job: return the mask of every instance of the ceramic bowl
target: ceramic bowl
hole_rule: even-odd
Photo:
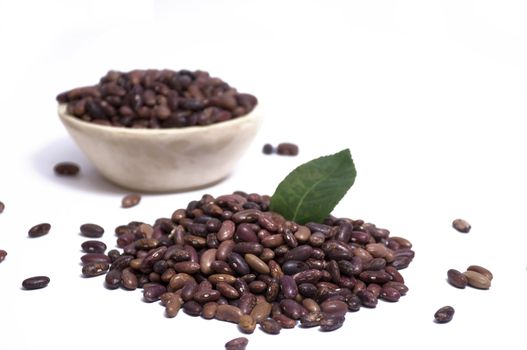
[[[63,124],[81,150],[101,174],[111,182],[132,190],[144,192],[172,192],[189,190],[207,186],[220,181],[229,175],[237,162],[247,149],[257,132],[261,120],[257,106],[250,114],[227,121],[204,126],[163,129],[137,129],[100,125],[83,121],[66,113],[66,105],[59,104],[58,113]]]

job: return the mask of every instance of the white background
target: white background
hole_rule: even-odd
[[[0,343],[2,349],[180,348],[182,343],[197,342],[196,348],[221,349],[226,341],[240,335],[233,324],[190,317],[181,312],[175,319],[167,319],[160,305],[142,303],[140,291],[110,291],[103,288],[103,278],[81,279],[79,225],[94,221],[107,229],[103,240],[111,247],[115,246],[114,227],[136,219],[151,223],[209,192],[216,196],[236,190],[272,194],[279,181],[298,164],[349,147],[359,172],[355,184],[335,210],[334,215],[365,219],[413,241],[417,257],[403,274],[411,291],[396,304],[380,302],[377,308],[348,314],[344,327],[330,334],[311,329],[283,330],[279,336],[269,336],[258,330],[250,336],[249,350],[292,347],[306,349],[337,348],[427,348],[526,349],[525,328],[527,266],[525,216],[527,168],[525,164],[527,96],[527,4],[523,1],[454,0],[450,1],[189,1],[0,1],[0,200],[7,205],[0,217],[0,247],[10,254],[0,265]],[[120,200],[127,191],[110,184],[98,175],[66,133],[57,116],[55,95],[76,86],[93,84],[110,69],[127,70],[136,68],[202,69],[259,98],[265,120],[254,143],[228,179],[213,187],[189,193],[145,195],[139,206],[122,210]],[[448,268],[463,270],[472,263],[488,267],[496,275],[489,291],[452,288],[445,280]],[[299,157],[264,156],[260,151],[263,143],[294,142],[300,146]],[[57,178],[52,170],[55,163],[67,160],[81,164],[82,172],[78,178]],[[20,286],[24,278],[43,274],[52,277],[49,287],[38,291],[23,291]],[[450,324],[434,324],[433,313],[445,304],[454,306],[457,312]],[[40,222],[52,223],[49,235],[29,240],[26,230]],[[469,235],[453,231],[450,223],[459,216],[473,224]]]

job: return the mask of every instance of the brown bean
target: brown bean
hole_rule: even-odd
[[[80,226],[80,230],[81,234],[87,237],[93,238],[97,238],[101,237],[104,233],[104,229],[100,226],[95,224],[88,223]]]
[[[236,289],[231,285],[225,282],[217,282],[215,287],[225,298],[230,299],[237,299],[241,296],[240,295]]]
[[[463,274],[457,270],[453,269],[449,269],[447,272],[447,279],[450,284],[457,288],[458,288],[462,289],[466,287],[468,283],[467,277]]]
[[[348,305],[344,302],[339,300],[327,300],[320,304],[320,308],[323,313],[338,316],[343,316],[347,313],[348,309]]]
[[[287,329],[291,329],[295,327],[297,322],[297,321],[289,317],[284,314],[277,314],[272,317],[273,321],[274,320],[283,328]]]
[[[84,265],[82,269],[82,274],[86,277],[93,277],[101,275],[106,273],[109,269],[109,264],[107,263],[95,262],[97,263],[89,263]]]
[[[129,208],[135,206],[139,203],[141,199],[141,195],[134,193],[130,194],[128,194],[123,197],[121,201],[121,204],[122,208]]]
[[[470,231],[471,227],[471,225],[466,221],[462,219],[455,219],[452,223],[453,228],[462,233],[467,233]]]
[[[234,235],[235,231],[235,224],[233,221],[229,220],[224,220],[226,221],[223,221],[220,228],[217,233],[217,237],[220,242],[221,242],[232,239]]]
[[[310,298],[306,298],[302,300],[302,305],[310,312],[320,312],[321,310],[321,309],[318,303],[314,300]]]
[[[455,311],[453,307],[449,306],[445,306],[436,311],[437,312],[433,315],[437,323],[446,323],[451,321],[454,315]]]
[[[169,298],[166,303],[165,308],[165,312],[167,317],[172,318],[176,316],[181,308],[183,303],[181,298],[177,295],[174,294],[174,295]]]
[[[463,273],[466,277],[469,285],[476,288],[481,289],[489,289],[491,285],[491,281],[484,275],[478,272],[469,270]]]
[[[208,302],[204,304],[202,312],[202,317],[206,319],[211,319],[215,317],[217,310],[218,306],[217,302]]]
[[[264,301],[257,302],[257,303],[253,309],[250,314],[257,323],[259,323],[268,318],[271,313],[272,308],[271,304],[264,300]]]
[[[45,235],[49,233],[51,226],[49,223],[41,223],[30,228],[28,232],[28,236],[32,238],[40,237]]]
[[[266,333],[271,334],[279,334],[282,328],[278,322],[272,319],[264,319],[260,324],[261,329]]]
[[[71,162],[59,162],[61,163],[57,163],[54,167],[54,171],[57,175],[64,176],[74,176],[78,174],[80,170],[80,168],[78,164]]]
[[[190,275],[186,273],[177,273],[173,275],[169,281],[169,287],[173,290],[178,290],[184,287],[185,284],[190,280],[194,280],[194,278]]]
[[[173,267],[176,272],[180,272],[190,274],[190,275],[195,273],[199,271],[201,267],[199,263],[190,261],[184,261],[182,262],[178,262],[173,264]]]
[[[202,273],[208,275],[212,273],[213,273],[213,271],[211,267],[212,263],[215,261],[216,257],[217,249],[208,249],[202,253],[200,260],[200,268]]]
[[[479,273],[483,275],[489,279],[491,282],[493,278],[493,274],[487,269],[481,266],[477,265],[470,265],[467,269],[467,271],[474,271]]]
[[[244,258],[247,263],[252,269],[261,274],[269,274],[270,272],[269,266],[257,256],[253,254],[245,254]]]
[[[248,339],[244,337],[239,337],[231,340],[226,343],[225,346],[226,350],[245,350],[247,345],[248,345]]]
[[[50,278],[46,276],[34,276],[23,280],[22,285],[24,289],[28,290],[32,290],[44,288],[49,284],[50,280]]]
[[[240,318],[238,324],[239,329],[244,333],[253,333],[256,327],[256,321],[249,315],[243,314]]]
[[[131,290],[135,290],[138,286],[138,281],[137,277],[133,271],[129,268],[126,268],[122,270],[121,275],[121,285],[126,289]]]
[[[232,305],[219,305],[215,316],[216,319],[229,322],[238,323],[240,319],[243,314],[239,308]]]

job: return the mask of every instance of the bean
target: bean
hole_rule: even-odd
[[[323,313],[328,314],[334,316],[338,316],[343,317],[346,313],[348,309],[348,305],[344,302],[339,300],[327,300],[320,304],[320,308]]]
[[[260,324],[261,329],[266,333],[275,335],[280,333],[280,331],[282,328],[278,322],[272,319],[264,319]]]
[[[257,302],[257,303],[253,309],[250,314],[257,323],[259,323],[268,318],[271,313],[272,305],[266,301],[264,299],[263,301]]]
[[[144,286],[143,293],[143,295],[144,301],[149,302],[154,302],[158,300],[162,294],[166,292],[166,288],[165,286],[158,283],[153,283],[146,286]]]
[[[81,245],[82,250],[87,253],[97,253],[101,254],[104,253],[107,247],[105,243],[100,241],[93,240],[84,241]]]
[[[289,317],[284,314],[277,314],[272,317],[273,321],[274,319],[282,328],[289,329],[296,327],[297,321]]]
[[[7,255],[7,252],[4,250],[0,249],[0,262],[4,261]]]
[[[276,153],[280,155],[294,156],[298,155],[299,150],[297,145],[292,143],[281,143],[277,145]]]
[[[249,292],[242,294],[239,300],[238,305],[243,315],[244,314],[250,314],[254,308],[257,302],[257,297],[253,294]]]
[[[322,320],[323,316],[323,314],[319,311],[313,311],[315,312],[310,312],[302,316],[300,320],[301,327],[305,328],[309,328],[317,326],[319,326]]]
[[[200,316],[202,312],[203,307],[198,303],[195,301],[191,300],[184,303],[183,304],[183,311],[187,314],[191,316]]]
[[[225,346],[226,350],[245,350],[246,346],[247,346],[249,341],[247,338],[243,337],[239,337],[231,340],[226,343],[225,342]]]
[[[397,290],[401,296],[406,294],[408,291],[409,290],[407,286],[400,282],[393,281],[389,281],[384,284],[383,287],[389,287],[393,288]]]
[[[470,231],[471,227],[471,225],[466,221],[462,219],[455,219],[452,223],[453,228],[462,233],[467,233]]]
[[[320,322],[320,330],[326,332],[333,331],[341,327],[342,327],[343,324],[345,320],[344,316],[343,316],[324,315]]]
[[[487,269],[481,266],[477,265],[470,265],[467,269],[467,271],[472,271],[477,272],[483,275],[488,279],[489,279],[491,282],[493,278],[493,274]]]
[[[243,314],[239,308],[232,305],[219,305],[215,316],[216,319],[229,322],[238,323],[239,323],[240,319]]]
[[[274,148],[271,144],[267,143],[266,145],[265,143],[262,149],[262,152],[267,155],[272,154],[274,152]]]
[[[217,249],[208,249],[202,253],[200,260],[200,268],[202,273],[208,275],[212,273],[213,272],[212,265],[216,258]]]
[[[176,316],[183,305],[182,300],[179,296],[175,295],[174,295],[168,299],[166,303],[165,310],[166,316],[170,318],[172,318]]]
[[[237,299],[241,296],[240,295],[236,289],[231,285],[227,283],[223,282],[219,282],[217,283],[216,284],[216,288],[225,298],[230,299]]]
[[[121,273],[121,285],[126,289],[131,290],[135,290],[138,286],[138,281],[137,277],[130,268],[125,268]]]
[[[74,176],[78,174],[80,170],[80,168],[76,163],[70,162],[60,162],[62,163],[57,163],[54,167],[54,171],[57,175],[64,176]]]
[[[385,286],[381,289],[379,296],[383,300],[391,302],[395,302],[399,300],[401,295],[397,289],[393,287]]]
[[[238,324],[239,329],[244,333],[253,333],[256,327],[256,321],[249,315],[243,314],[240,318]]]
[[[29,229],[28,233],[29,237],[33,238],[40,237],[49,233],[51,226],[49,223],[42,223],[34,226]]]
[[[363,305],[370,308],[375,308],[377,304],[377,299],[372,292],[365,290],[357,292],[357,295],[359,298],[362,304]]]
[[[249,253],[244,256],[245,260],[250,267],[257,272],[261,274],[269,274],[270,272],[269,266],[257,256]]]
[[[458,288],[462,289],[466,287],[468,283],[467,277],[463,274],[457,270],[453,269],[449,269],[447,272],[447,279],[450,284],[457,288]]]
[[[298,293],[298,288],[294,278],[288,275],[285,275],[280,278],[280,285],[284,298],[291,299],[297,298],[296,297]]]
[[[105,286],[109,289],[117,289],[121,284],[121,270],[117,269],[113,269],[115,270],[110,270],[105,276]]]
[[[470,270],[463,273],[467,279],[469,285],[476,288],[481,289],[489,289],[491,285],[491,280],[489,279],[484,275],[480,273],[475,271]]]
[[[50,278],[46,276],[34,276],[23,280],[22,285],[24,289],[28,290],[32,290],[44,288],[49,284],[50,280]]]
[[[359,278],[363,281],[367,283],[375,283],[382,284],[392,280],[392,276],[385,271],[383,270],[375,271],[371,270],[369,271],[364,271],[359,274]]]
[[[240,254],[233,252],[231,252],[228,257],[227,261],[231,268],[240,275],[245,275],[249,273],[251,271],[249,266],[242,256]]]
[[[5,204],[1,201],[0,202],[0,213],[1,213],[3,212],[5,208]]]
[[[80,230],[81,234],[87,237],[93,238],[97,238],[101,237],[104,233],[104,229],[100,226],[95,224],[89,223],[80,226]]]
[[[93,277],[101,275],[106,273],[109,269],[109,263],[96,262],[94,263],[89,263],[84,265],[82,269],[82,274],[86,277]]]
[[[293,300],[289,299],[284,299],[280,301],[280,306],[284,314],[291,318],[295,320],[299,320],[303,315],[307,313],[307,310],[300,304]]]
[[[226,221],[223,221],[217,233],[217,237],[220,242],[231,239],[234,235],[235,231],[235,224],[233,221],[229,220],[224,220]]]
[[[305,261],[306,260],[310,257],[313,251],[312,247],[308,245],[303,245],[296,248],[294,248],[290,250],[286,253],[284,257],[284,261],[293,260]]]
[[[123,197],[121,201],[121,206],[124,208],[129,208],[135,206],[139,203],[141,199],[141,195],[134,193],[130,194],[128,194]]]
[[[174,268],[176,272],[180,272],[189,274],[193,274],[199,271],[200,269],[200,264],[196,262],[190,261],[184,261],[182,262],[178,262],[173,264],[173,268]]]
[[[451,321],[454,315],[455,311],[453,307],[449,306],[445,306],[439,309],[438,309],[434,315],[434,317],[437,323],[447,323]]]
[[[202,312],[202,317],[206,319],[211,319],[215,317],[217,310],[218,306],[217,302],[208,302],[204,304]]]

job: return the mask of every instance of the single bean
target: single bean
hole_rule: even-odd
[[[447,323],[451,321],[454,315],[455,311],[453,307],[449,306],[445,306],[439,309],[438,309],[434,315],[434,317],[437,323]]]
[[[49,223],[43,223],[36,225],[29,229],[28,233],[29,237],[34,238],[43,236],[49,233],[51,226]]]
[[[447,272],[447,279],[450,284],[457,288],[458,288],[462,289],[466,287],[468,283],[467,277],[462,273],[457,270],[453,269],[449,269]]]

